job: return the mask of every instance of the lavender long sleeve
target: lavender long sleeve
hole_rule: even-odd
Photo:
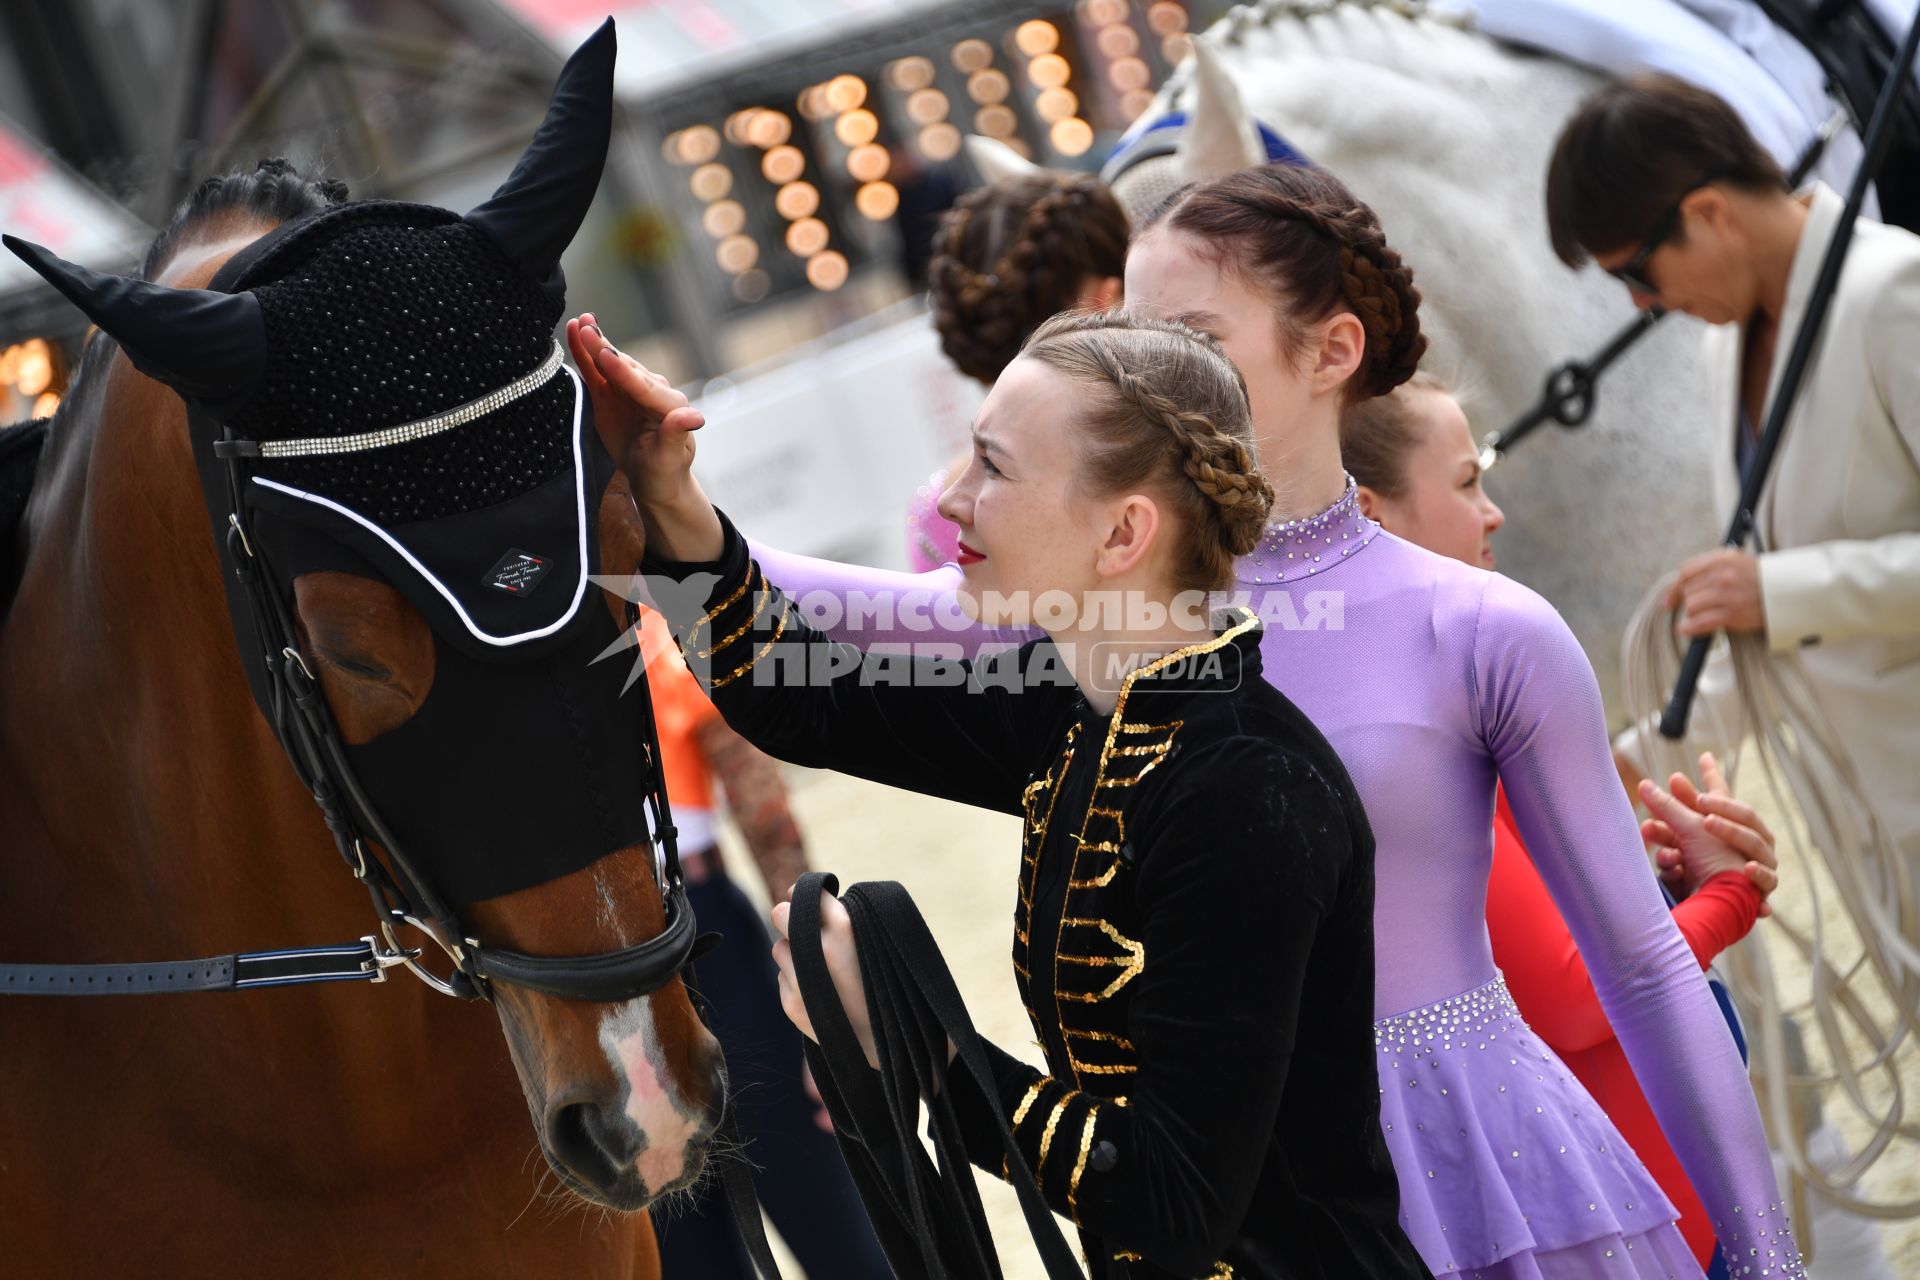
[[[1463,1001],[1497,979],[1484,921],[1495,783],[1503,779],[1520,830],[1589,967],[1600,1000],[1738,1275],[1802,1276],[1750,1085],[1714,1000],[1649,871],[1630,804],[1616,780],[1597,683],[1583,652],[1552,606],[1517,582],[1434,555],[1378,530],[1348,500],[1316,519],[1280,527],[1239,566],[1239,590],[1265,621],[1264,672],[1327,736],[1352,774],[1376,835],[1376,1015],[1385,1029],[1433,1023],[1433,1008]],[[1649,1205],[1579,1205],[1581,1171],[1554,1162],[1574,1139],[1539,1138],[1528,1126],[1537,1110],[1596,1108],[1577,1086],[1513,1052],[1525,1027],[1505,1042],[1448,1063],[1478,1087],[1474,1065],[1494,1057],[1517,1072],[1513,1089],[1485,1074],[1485,1097],[1459,1120],[1464,1142],[1491,1148],[1457,1164],[1459,1187],[1423,1168],[1456,1134],[1435,1135],[1422,1110],[1420,1135],[1390,1133],[1411,1231],[1433,1269],[1490,1265],[1522,1248],[1551,1249],[1578,1238],[1585,1213],[1611,1208],[1627,1240]],[[793,594],[889,595],[937,608],[960,582],[952,565],[926,575],[888,574],[754,549],[768,577]],[[838,638],[981,645],[1003,637],[979,628],[920,633],[846,625]],[[1389,1046],[1382,1054],[1383,1095],[1390,1115],[1404,1102],[1387,1091],[1411,1078]],[[1441,1067],[1431,1048],[1403,1055],[1415,1070]],[[1603,1133],[1583,1170],[1617,1158]]]

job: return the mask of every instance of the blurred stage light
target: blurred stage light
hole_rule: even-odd
[[[1034,19],[1022,23],[1014,32],[1014,41],[1019,50],[1030,58],[1053,52],[1059,44],[1059,32],[1053,24],[1044,20]]]
[[[753,145],[763,149],[768,149],[788,141],[792,131],[792,121],[785,113],[771,110],[760,110],[746,126],[747,136]]]
[[[794,222],[786,229],[785,242],[789,251],[800,257],[809,257],[825,249],[829,239],[828,227],[818,219],[809,217]]]
[[[856,194],[856,207],[862,216],[876,222],[891,218],[899,207],[899,192],[891,183],[882,181],[865,184]]]
[[[1015,112],[1005,105],[992,105],[979,109],[974,118],[975,131],[992,138],[1003,139],[1017,132],[1018,122]]]
[[[716,260],[723,270],[736,275],[754,266],[759,257],[759,246],[752,238],[742,233],[727,238],[718,245],[715,252]]]
[[[1074,157],[1082,155],[1091,147],[1094,137],[1092,127],[1085,121],[1076,117],[1059,121],[1052,126],[1050,132],[1050,142],[1054,150],[1063,156]]]
[[[819,192],[813,184],[803,181],[794,181],[780,187],[775,196],[776,212],[790,221],[811,216],[817,211],[820,203]]]
[[[912,93],[907,99],[905,108],[907,116],[916,124],[925,126],[946,118],[949,111],[949,102],[945,94],[936,89],[924,88]]]
[[[1008,78],[1001,70],[991,68],[976,72],[968,79],[968,94],[975,102],[983,104],[997,103],[1005,100],[1012,89]]]
[[[721,239],[740,232],[745,222],[744,208],[736,201],[728,199],[714,202],[705,211],[702,218],[702,224],[707,233],[715,239]]]
[[[846,282],[849,272],[847,260],[838,251],[828,250],[812,256],[807,262],[806,275],[811,284],[822,291],[835,291]]]
[[[689,185],[695,196],[704,202],[711,202],[727,195],[732,187],[733,175],[725,165],[717,163],[707,163],[696,169],[689,179]]]
[[[1045,54],[1033,59],[1027,67],[1027,76],[1032,83],[1041,88],[1050,88],[1064,86],[1071,77],[1071,68],[1064,58],[1057,54]]]
[[[1076,114],[1079,104],[1077,96],[1070,90],[1063,88],[1054,88],[1041,91],[1035,102],[1035,110],[1042,120],[1051,123]]]
[[[1148,24],[1155,35],[1162,36],[1187,30],[1189,19],[1184,6],[1171,0],[1159,0],[1149,7],[1147,14]]]
[[[732,282],[731,291],[738,300],[744,303],[755,303],[765,298],[770,290],[770,279],[765,271],[756,268],[740,273]]]
[[[962,41],[954,46],[950,55],[953,66],[963,74],[970,74],[988,66],[993,61],[993,50],[987,42],[976,38]]]
[[[680,163],[690,165],[704,164],[714,159],[719,152],[721,140],[718,132],[709,125],[701,124],[690,127],[680,132],[679,155]]]
[[[1108,81],[1117,89],[1123,92],[1145,88],[1151,79],[1151,73],[1145,62],[1135,56],[1115,60],[1107,69]]]
[[[1132,27],[1127,25],[1115,25],[1100,29],[1096,37],[1096,44],[1101,54],[1110,59],[1128,56],[1136,53],[1140,46],[1139,37]]]
[[[861,107],[866,100],[867,90],[865,83],[859,77],[843,73],[827,82],[825,89],[825,98],[828,105],[834,112],[847,112]]]
[[[890,81],[896,89],[902,92],[911,92],[931,85],[935,76],[935,69],[930,59],[920,56],[910,56],[898,60],[892,64],[889,70]]]
[[[835,135],[845,146],[852,147],[871,143],[878,134],[878,120],[872,112],[864,109],[856,109],[841,115],[835,125]]]
[[[872,182],[886,177],[891,167],[891,157],[886,148],[873,144],[854,148],[848,155],[846,165],[849,174],[859,182]]]
[[[959,152],[962,140],[959,131],[950,123],[943,122],[923,129],[919,135],[918,144],[923,155],[936,162],[943,162],[953,159]]]
[[[761,170],[766,180],[776,185],[781,185],[799,178],[805,167],[805,158],[798,149],[790,145],[782,145],[769,150],[762,158]]]

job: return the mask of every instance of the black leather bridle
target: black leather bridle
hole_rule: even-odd
[[[236,641],[248,662],[258,656],[268,677],[261,706],[300,782],[311,793],[349,871],[370,893],[378,932],[342,944],[157,963],[72,965],[0,963],[0,994],[84,996],[245,989],[324,981],[384,981],[388,970],[404,966],[437,992],[466,999],[492,998],[494,984],[503,983],[561,997],[600,1002],[626,1000],[662,989],[720,940],[717,935],[699,936],[681,872],[648,684],[640,677],[642,752],[648,768],[646,803],[651,811],[657,879],[665,910],[665,926],[655,937],[627,949],[580,957],[536,956],[485,943],[468,931],[367,797],[349,761],[311,666],[303,654],[280,583],[252,531],[243,493],[243,460],[258,456],[258,445],[223,425],[212,449],[224,492],[216,499],[203,468],[203,495],[225,528],[224,560],[240,584],[248,608],[232,612]],[[446,952],[452,966],[444,978],[419,962],[425,947],[402,945],[398,934],[409,927]],[[627,633],[637,641],[638,605],[626,602]]]

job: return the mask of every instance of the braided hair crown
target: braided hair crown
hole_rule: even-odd
[[[1366,336],[1364,359],[1348,386],[1349,400],[1384,395],[1413,376],[1427,347],[1417,319],[1420,295],[1411,270],[1388,243],[1376,213],[1330,172],[1302,165],[1278,164],[1243,170],[1177,194],[1149,225],[1167,227],[1187,235],[1207,253],[1253,280],[1276,299],[1283,333],[1297,347],[1307,326],[1347,309],[1360,321]]]
[[[1126,214],[1107,187],[1091,175],[1044,171],[989,184],[966,193],[942,219],[929,268],[929,297],[944,352],[963,373],[989,386],[1020,351],[1029,334],[1047,318],[1078,303],[1087,279],[1122,276],[1130,228]]]
[[[1081,450],[1093,491],[1110,494],[1149,485],[1165,493],[1185,526],[1186,545],[1175,561],[1180,588],[1216,591],[1231,583],[1234,559],[1253,551],[1263,533],[1275,495],[1256,461],[1250,408],[1243,378],[1216,341],[1180,323],[1148,319],[1122,311],[1062,313],[1041,324],[1020,353],[1066,374],[1079,385],[1086,439]]]

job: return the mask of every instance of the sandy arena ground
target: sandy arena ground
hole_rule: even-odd
[[[931,924],[982,1034],[1038,1063],[1039,1053],[1012,984],[1009,948],[1019,829],[1018,820],[821,771],[791,770],[795,804],[816,868],[836,873],[844,885],[867,879],[895,879],[905,884]],[[1008,1280],[1041,1280],[1042,1274],[1012,1193],[996,1179],[981,1176],[980,1183],[994,1226]],[[1884,1198],[1920,1196],[1920,1154],[1909,1147],[1886,1156],[1868,1188]],[[1895,1276],[1920,1280],[1920,1220],[1884,1227]],[[1811,923],[1804,869],[1783,853],[1785,885],[1773,902],[1786,917]],[[727,854],[740,882],[757,894],[757,878],[730,832]],[[1909,1046],[1902,1074],[1906,1097],[1920,1096],[1920,1053]],[[1769,795],[1754,795],[1759,777],[1742,778],[1743,790],[1773,822],[1780,810]],[[1827,1110],[1857,1144],[1863,1129],[1831,1102]],[[1774,947],[1785,992],[1804,971],[1790,968],[1781,947]],[[1828,930],[1844,930],[1844,923],[1830,910],[1825,921]],[[1815,1280],[1853,1280],[1817,1267]],[[782,1259],[788,1275],[800,1274],[790,1259]]]

